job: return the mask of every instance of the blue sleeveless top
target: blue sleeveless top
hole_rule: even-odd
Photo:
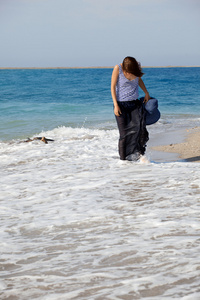
[[[122,102],[126,101],[130,101],[138,99],[139,95],[139,77],[133,80],[130,80],[126,78],[123,72],[121,65],[119,63],[119,74],[116,86],[116,93],[117,101]]]

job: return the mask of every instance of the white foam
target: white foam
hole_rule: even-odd
[[[2,254],[0,264],[4,280],[1,284],[2,290],[0,297],[15,297],[20,294],[19,299],[84,299],[107,298],[118,299],[128,295],[133,298],[142,299],[148,295],[148,299],[193,299],[189,296],[198,297],[200,280],[198,260],[199,252],[199,219],[200,169],[198,163],[173,162],[164,163],[148,163],[120,161],[117,154],[118,130],[102,130],[70,128],[61,127],[47,132],[43,132],[38,135],[56,140],[48,144],[38,141],[26,143],[13,142],[0,144],[1,159],[0,164],[1,198],[0,242]]]

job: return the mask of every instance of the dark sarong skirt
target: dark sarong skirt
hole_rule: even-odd
[[[123,160],[127,159],[128,160],[138,160],[140,156],[145,154],[146,144],[149,139],[148,130],[147,132],[145,121],[145,117],[144,106],[140,100],[133,100],[135,101],[117,102],[120,108],[122,113],[120,116],[116,116],[116,119],[119,131],[119,151],[120,159]]]

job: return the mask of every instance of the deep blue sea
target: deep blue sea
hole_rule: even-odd
[[[0,299],[27,300],[139,300],[200,300],[200,228],[199,224],[200,206],[200,172],[199,163],[180,160],[176,155],[164,154],[151,150],[150,145],[155,144],[180,142],[187,128],[200,126],[200,68],[145,68],[143,79],[150,95],[158,99],[161,118],[156,124],[147,127],[150,134],[150,140],[147,145],[146,160],[136,162],[120,161],[118,154],[118,134],[110,91],[111,69],[66,69],[0,70],[0,254]],[[24,142],[28,137],[32,138],[37,136],[43,136],[55,140],[46,144],[38,140]],[[140,91],[141,98],[144,92]]]
[[[112,100],[110,93],[110,81],[112,69],[107,69],[66,69],[0,70],[0,109],[1,113],[0,132],[0,140],[7,140],[19,138],[23,138],[37,134],[42,131],[51,130],[60,126],[79,128],[83,127],[90,128],[112,128],[116,125],[113,113]],[[182,122],[187,126],[194,122],[195,125],[200,123],[200,94],[198,93],[200,86],[200,68],[144,68],[145,75],[143,79],[151,95],[159,100],[159,106],[162,116],[162,121],[177,124],[177,126]],[[141,90],[139,95],[144,96]]]

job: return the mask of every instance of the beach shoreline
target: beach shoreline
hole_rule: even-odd
[[[171,137],[166,140],[167,144],[162,142],[157,145],[152,145],[150,148],[158,153],[160,152],[165,153],[171,154],[171,156],[173,160],[177,158],[188,162],[200,162],[200,127],[191,127],[193,128],[183,129],[182,132],[182,136],[180,130],[179,132],[179,136],[182,141],[177,141],[177,136],[176,132],[172,133],[171,132]]]

